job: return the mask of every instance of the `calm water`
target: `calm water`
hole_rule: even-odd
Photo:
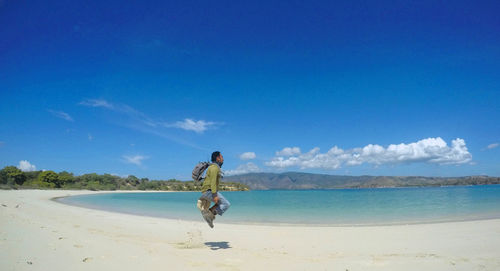
[[[500,185],[488,185],[486,186],[475,186],[416,188],[352,189],[330,190],[309,190],[289,191],[281,190],[238,192],[223,192],[224,196],[231,202],[232,206],[223,216],[217,218],[216,222],[237,223],[251,223],[264,224],[269,223],[335,225],[363,225],[419,223],[500,218]],[[202,221],[201,215],[196,207],[196,202],[201,193],[197,192],[180,192],[158,193],[116,193],[72,196],[60,199],[61,202],[80,206],[141,215]]]

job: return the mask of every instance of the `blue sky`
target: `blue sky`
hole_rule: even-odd
[[[212,151],[220,150],[225,157],[224,169],[228,173],[297,171],[347,175],[420,175],[429,176],[500,175],[500,19],[497,15],[500,5],[497,1],[326,1],[288,2],[281,1],[219,2],[159,1],[89,3],[85,1],[35,1],[27,2],[0,0],[0,167],[15,165],[23,169],[67,170],[79,174],[94,172],[162,179],[175,178],[187,180],[194,165],[209,158]]]

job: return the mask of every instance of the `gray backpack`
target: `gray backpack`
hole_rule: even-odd
[[[207,168],[208,168],[211,163],[207,162],[199,162],[194,168],[192,172],[192,177],[196,184],[197,183],[198,183],[204,179],[203,174]]]

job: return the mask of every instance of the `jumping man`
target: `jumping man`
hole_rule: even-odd
[[[221,166],[223,165],[224,159],[222,155],[219,151],[212,152],[211,159],[212,163],[207,169],[205,178],[201,189],[202,195],[200,198],[208,201],[209,202],[214,202],[214,205],[208,209],[202,212],[204,218],[212,229],[213,227],[213,221],[217,214],[221,216],[230,207],[230,203],[223,196],[219,191],[219,185],[221,177]]]

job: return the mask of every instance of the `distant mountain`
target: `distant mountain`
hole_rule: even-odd
[[[295,172],[288,172],[284,173],[252,173],[248,174],[224,177],[224,181],[240,183],[247,185],[253,190],[261,190],[284,189],[292,190],[301,189],[328,189],[351,188],[369,188],[392,187],[410,187],[433,186],[468,185],[500,184],[500,177],[478,176],[454,177],[432,177],[410,176],[347,176],[305,173]]]

